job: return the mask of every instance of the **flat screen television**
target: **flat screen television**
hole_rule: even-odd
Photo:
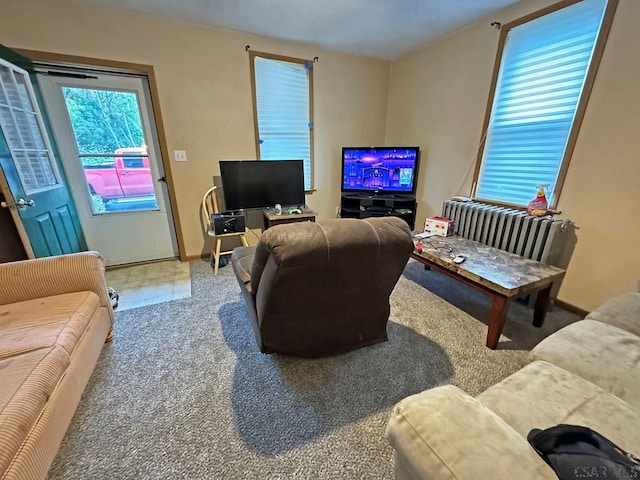
[[[305,204],[303,160],[230,160],[228,161],[220,161],[220,169],[226,209],[230,211],[237,210],[272,207],[279,203],[283,206],[301,206]]]
[[[342,192],[371,192],[379,194],[415,194],[418,171],[419,157],[419,147],[342,147]]]

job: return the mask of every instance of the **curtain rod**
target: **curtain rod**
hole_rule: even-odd
[[[251,48],[249,44],[245,45],[245,51],[247,52],[251,51]],[[318,56],[314,56],[312,60],[313,60],[314,63],[318,63],[319,62],[319,58]]]

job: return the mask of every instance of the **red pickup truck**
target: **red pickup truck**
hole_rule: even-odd
[[[122,148],[115,151],[114,162],[97,165],[90,165],[84,166],[84,173],[95,204],[101,201],[105,203],[110,200],[131,197],[154,196],[154,188],[146,148]]]

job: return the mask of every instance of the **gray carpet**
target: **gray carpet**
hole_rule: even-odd
[[[545,326],[539,330],[531,325],[532,311],[518,303],[512,304],[499,350],[492,351],[484,347],[490,303],[484,295],[410,261],[391,298],[392,311],[388,329],[390,341],[331,358],[307,360],[259,354],[240,291],[229,265],[215,278],[207,262],[192,262],[192,297],[117,313],[113,343],[106,345],[51,470],[50,479],[279,479],[393,479],[393,453],[383,435],[392,406],[404,397],[441,384],[452,383],[474,395],[520,368],[525,363],[527,351],[545,336],[578,318],[558,308],[548,314]]]

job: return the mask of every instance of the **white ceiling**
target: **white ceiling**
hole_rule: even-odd
[[[85,2],[163,15],[177,19],[212,25],[282,39],[317,45],[342,52],[392,60],[416,48],[437,37],[471,23],[480,18],[515,3],[519,0],[78,0]]]

